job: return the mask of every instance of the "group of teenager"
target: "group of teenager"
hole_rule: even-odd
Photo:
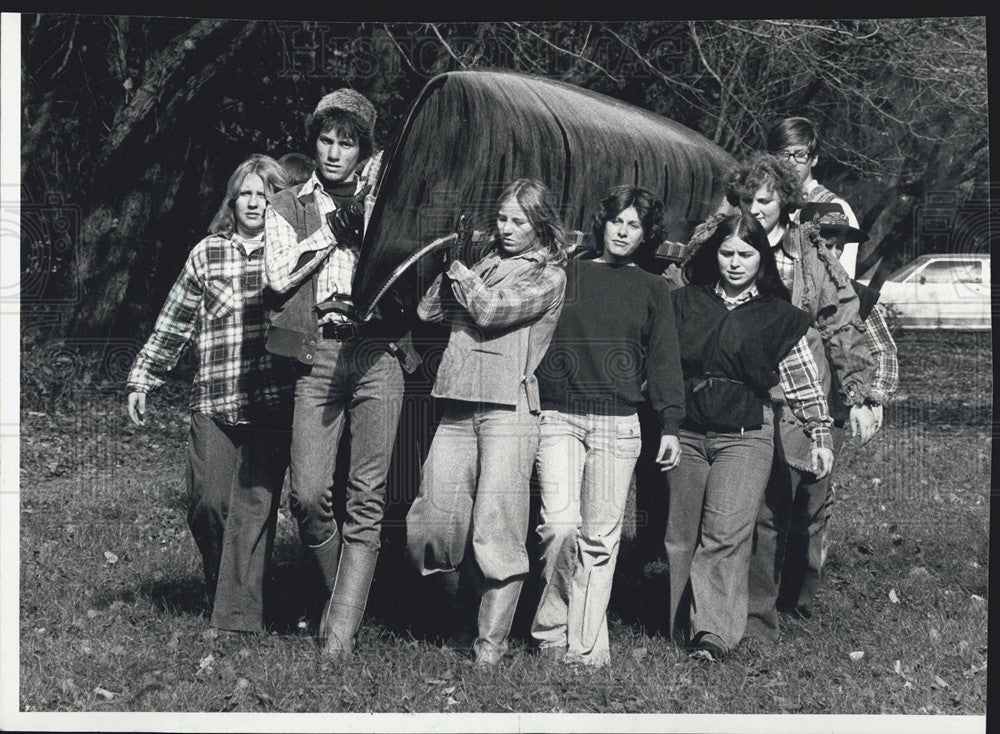
[[[406,521],[406,548],[435,606],[443,645],[469,651],[477,664],[495,665],[503,656],[529,564],[528,544],[532,475],[540,493],[540,595],[530,632],[541,654],[568,663],[604,666],[610,663],[607,615],[628,495],[634,476],[669,496],[664,546],[669,566],[670,603],[663,613],[675,638],[698,656],[721,660],[748,634],[774,639],[781,610],[808,618],[825,555],[833,462],[848,424],[863,442],[875,434],[896,379],[895,347],[870,291],[851,279],[860,231],[849,206],[813,180],[820,140],[810,120],[790,117],[773,127],[767,149],[734,168],[725,182],[728,207],[695,229],[682,270],[664,275],[646,269],[663,238],[663,202],[639,185],[615,185],[594,208],[594,248],[571,250],[555,198],[542,181],[520,178],[503,189],[485,243],[473,248],[465,237],[443,250],[441,268],[416,307],[417,318],[449,328],[432,392],[442,411]],[[325,584],[326,602],[317,630],[325,655],[337,660],[352,652],[375,572],[390,461],[403,401],[404,375],[419,362],[408,335],[412,316],[385,300],[370,320],[358,320],[350,294],[381,156],[374,148],[375,108],[355,90],[340,89],[323,97],[305,123],[311,160],[254,155],[236,168],[207,237],[194,247],[127,379],[127,409],[134,423],[144,424],[147,392],[160,385],[190,343],[197,354],[187,458],[188,522],[203,559],[212,626],[225,630],[262,631],[267,574],[285,471],[289,470],[291,514]],[[334,518],[335,474],[340,446],[349,446],[344,520]],[[656,415],[657,431],[640,429],[640,407]]]

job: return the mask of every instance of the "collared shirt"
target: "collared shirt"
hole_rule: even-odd
[[[884,405],[888,400],[889,396],[895,392],[898,386],[898,371],[897,348],[886,323],[882,315],[877,309],[873,309],[865,320],[865,341],[876,361],[875,377],[869,389],[869,399],[876,403]]]
[[[279,292],[285,292],[303,281],[319,268],[316,286],[316,304],[332,299],[350,303],[352,290],[352,282],[357,265],[359,253],[357,247],[339,245],[326,222],[327,215],[336,210],[337,206],[314,172],[296,193],[299,198],[313,195],[323,224],[316,232],[299,242],[294,229],[274,208],[269,207],[265,213],[265,230],[269,251],[267,257],[267,280],[270,287]],[[319,320],[319,324],[347,320],[344,316],[336,312],[328,312]],[[299,267],[301,256],[316,252],[311,260]],[[357,184],[359,190],[362,184],[359,177]]]
[[[452,261],[447,272],[453,291],[479,326],[491,329],[507,328],[531,321],[547,310],[552,302],[560,296],[565,286],[565,276],[562,268],[542,267],[543,255],[535,251],[506,258],[495,252],[482,259],[470,269],[458,260]],[[502,268],[502,263],[515,258],[531,260],[539,264],[534,278],[520,278],[516,285],[508,288],[492,288],[488,286],[495,271]]]
[[[794,277],[794,264],[800,253],[788,251],[785,246],[787,239],[785,235],[788,229],[782,226],[781,233],[776,242],[771,243],[772,251],[774,255],[779,275],[783,284],[791,291]]]
[[[267,324],[262,296],[264,287],[263,250],[235,236],[211,235],[194,246],[156,321],[153,332],[136,358],[127,380],[127,390],[146,393],[162,384],[166,375],[178,362],[188,344],[193,340],[198,362],[190,404],[192,409],[231,424],[247,423],[262,412],[279,410],[290,404],[293,385],[283,364],[263,349]]]
[[[790,409],[805,422],[814,448],[833,448],[830,427],[833,422],[819,376],[819,372],[812,352],[804,335],[778,365],[779,384]],[[727,298],[720,282],[716,282],[715,293],[721,297],[727,309],[731,311],[739,305],[759,295],[756,283],[735,298]]]
[[[715,285],[715,294],[721,298],[726,305],[727,309],[731,310],[742,303],[746,302],[759,295],[759,291],[755,282],[751,286],[734,298],[730,298],[726,293],[721,281],[717,281]]]

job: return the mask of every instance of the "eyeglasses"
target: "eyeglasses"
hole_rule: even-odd
[[[808,162],[812,155],[810,150],[806,149],[806,150],[793,151],[789,150],[782,150],[774,153],[774,155],[780,159],[794,161],[800,164],[804,164]]]

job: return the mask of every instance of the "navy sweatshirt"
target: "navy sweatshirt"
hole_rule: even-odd
[[[571,260],[566,267],[567,282],[564,306],[547,352],[536,371],[542,408],[569,413],[595,413],[607,415],[630,415],[644,399],[642,389],[645,377],[651,403],[659,416],[662,435],[677,435],[679,425],[684,416],[684,389],[673,310],[666,281],[635,266],[622,266],[590,261]]]

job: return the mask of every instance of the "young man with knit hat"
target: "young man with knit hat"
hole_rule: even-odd
[[[404,381],[396,342],[407,330],[398,314],[361,323],[355,320],[351,292],[365,220],[373,201],[371,193],[381,158],[372,145],[376,113],[372,103],[354,89],[342,88],[324,96],[306,120],[308,150],[314,155],[317,170],[301,185],[282,190],[268,209],[265,262],[269,286],[278,296],[270,315],[267,350],[298,361],[291,450],[291,507],[302,539],[314,556],[330,594],[318,631],[327,656],[337,659],[351,652],[364,610],[378,555],[388,469],[400,413]],[[351,445],[344,523],[340,530],[333,513],[334,469],[345,420],[349,424]]]

